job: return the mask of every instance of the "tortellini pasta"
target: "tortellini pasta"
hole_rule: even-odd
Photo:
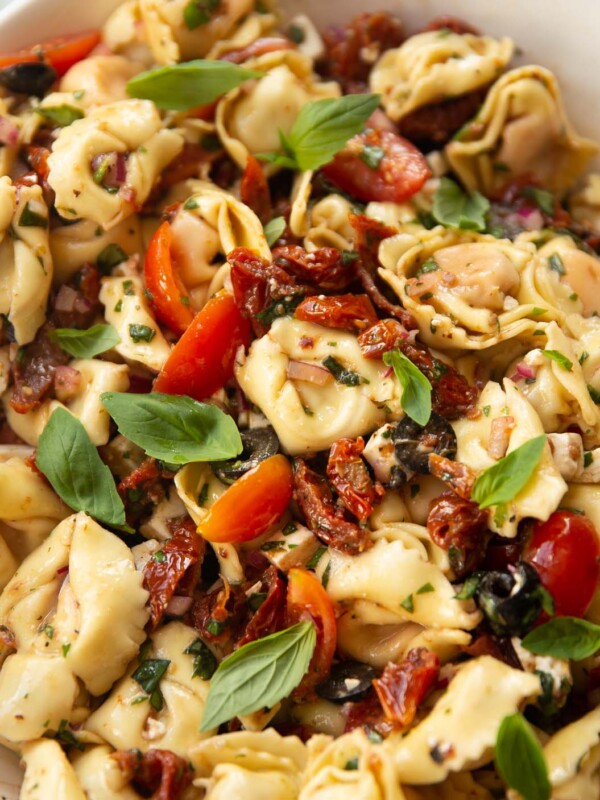
[[[86,800],[139,800],[140,795],[131,787],[127,778],[112,755],[111,747],[102,745],[90,748],[76,756],[73,763],[73,767],[79,784],[85,793]]]
[[[541,691],[539,677],[512,668],[490,656],[481,656],[460,667],[446,690],[427,717],[402,738],[390,737],[383,746],[390,749],[395,762],[397,775],[402,783],[425,784],[441,782],[449,773],[478,766],[490,760],[499,726],[504,717],[516,712],[522,703],[533,698]]]
[[[70,367],[80,373],[74,396],[64,404],[55,399],[43,401],[40,407],[24,414],[18,413],[5,401],[5,409],[7,417],[13,429],[28,443],[35,446],[47,422],[57,408],[65,408],[81,422],[93,443],[97,445],[106,444],[109,437],[110,419],[100,399],[102,393],[110,391],[122,392],[129,388],[128,368],[124,365],[93,359],[76,359],[68,363]]]
[[[494,382],[489,382],[482,391],[478,403],[481,415],[474,419],[460,419],[453,424],[457,439],[457,460],[467,465],[478,473],[493,465],[498,460],[490,452],[490,440],[494,421],[502,417],[510,417],[506,445],[506,454],[544,432],[540,418],[521,390],[509,379],[505,379],[502,387]],[[549,445],[546,444],[536,471],[522,490],[503,510],[493,506],[488,524],[491,529],[507,537],[516,537],[518,522],[526,516],[545,521],[558,506],[568,487],[553,460]]]
[[[38,329],[44,323],[47,302],[53,275],[53,266],[48,237],[48,212],[40,186],[14,186],[8,177],[1,177],[0,182],[0,313],[6,316],[14,331],[15,340],[22,346],[33,340]]]
[[[236,376],[247,397],[260,408],[276,431],[284,449],[291,454],[314,452],[328,447],[342,436],[354,437],[368,433],[386,421],[387,416],[398,419],[403,415],[399,401],[400,387],[382,362],[364,359],[355,336],[343,331],[331,331],[317,325],[283,317],[274,322],[268,334],[253,343],[246,358],[236,365]],[[290,361],[301,361],[321,368],[326,358],[333,358],[357,376],[356,385],[345,385],[332,379],[322,386],[288,378],[287,372]]]
[[[507,173],[514,175],[530,174],[551,190],[562,192],[578,178],[598,148],[594,143],[576,134],[567,118],[556,79],[550,71],[539,66],[526,66],[512,70],[500,78],[491,89],[481,110],[459,138],[447,145],[445,152],[451,167],[467,187],[488,193],[507,182]]]
[[[49,171],[48,182],[56,194],[56,209],[66,219],[88,219],[108,230],[133,213],[147,198],[161,172],[183,148],[183,139],[177,132],[163,128],[158,111],[151,102],[143,100],[123,100],[91,110],[85,118],[77,120],[60,131],[48,160]],[[95,181],[91,163],[95,157],[109,155],[114,153],[125,155],[125,178],[121,190],[111,193]]]
[[[197,637],[196,631],[180,622],[170,622],[153,634],[146,658],[165,659],[169,661],[169,666],[160,683],[164,706],[159,710],[155,710],[140,685],[129,675],[120,681],[98,709],[91,714],[85,724],[85,730],[96,734],[117,749],[136,748],[144,752],[152,748],[168,749],[184,758],[189,758],[191,749],[201,739],[211,734],[198,732],[209,687],[209,682],[194,676],[193,656],[184,652]]]
[[[86,109],[91,108],[129,99],[126,89],[126,83],[143,69],[143,65],[119,55],[97,55],[86,58],[71,67],[61,80],[60,85],[61,92],[74,94],[77,101]]]
[[[264,55],[246,62],[245,66],[266,73],[260,80],[249,82],[225,96],[219,103],[216,114],[217,130],[224,145],[231,156],[240,166],[244,167],[248,153],[281,152],[281,146],[278,130],[288,135],[302,106],[307,102],[339,95],[339,87],[334,83],[319,83],[313,74],[311,60],[297,52],[288,49]]]
[[[171,348],[157,324],[151,312],[145,292],[142,279],[136,275],[118,276],[103,278],[99,298],[105,307],[105,318],[118,332],[121,341],[115,346],[116,351],[128,361],[140,363],[156,373],[160,371],[170,354]]]
[[[510,61],[514,48],[513,42],[506,37],[498,41],[486,36],[476,36],[472,34],[459,34],[448,31],[431,31],[412,36],[398,48],[386,51],[372,69],[370,80],[371,90],[382,95],[382,103],[389,117],[396,121],[421,107],[466,94],[492,83]]]
[[[383,267],[380,271],[381,276],[398,295],[405,307],[412,312],[418,324],[421,337],[430,345],[444,349],[453,348],[480,350],[514,337],[532,334],[537,325],[532,306],[520,305],[517,300],[522,271],[535,251],[533,245],[524,243],[515,244],[486,235],[450,231],[437,227],[429,231],[402,232],[383,241],[379,250],[379,257]]]
[[[23,758],[26,768],[23,784],[20,796],[21,800],[86,800],[86,796],[78,781],[72,766],[63,752],[58,742],[47,739],[41,739],[28,743],[23,749]]]

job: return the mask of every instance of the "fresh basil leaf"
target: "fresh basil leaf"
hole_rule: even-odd
[[[264,227],[264,233],[268,244],[271,248],[281,236],[286,228],[286,222],[283,216],[279,216],[269,221]]]
[[[285,167],[304,171],[317,169],[330,161],[346,144],[351,137],[362,131],[367,120],[379,105],[380,96],[372,94],[354,94],[336,98],[328,98],[306,103],[298,115],[289,136],[285,136],[280,130],[280,139],[285,155],[261,154],[259,157]]]
[[[120,338],[114,327],[108,324],[97,324],[86,330],[81,330],[69,328],[60,328],[53,331],[50,337],[66,352],[75,357],[84,359],[91,358],[112,348],[120,342]]]
[[[532,652],[539,655],[546,655],[562,659],[571,659],[578,661],[587,658],[600,650],[600,626],[579,618],[571,617],[557,617],[534,629],[526,635],[522,642],[523,647]]]
[[[550,800],[551,787],[548,775],[547,766],[541,745],[527,722],[519,712],[504,718],[499,729],[496,744],[495,760],[498,771],[509,787],[518,791],[524,800]]]
[[[35,108],[35,111],[46,119],[60,127],[67,127],[75,121],[84,117],[84,112],[80,109],[76,107],[64,104],[59,106]]]
[[[161,679],[167,670],[171,662],[166,659],[146,659],[141,661],[137,669],[133,672],[131,677],[140,685],[149,696],[150,705],[159,712],[163,706],[163,697],[159,685]]]
[[[57,493],[66,504],[76,511],[84,511],[101,522],[116,526],[125,526],[125,510],[109,468],[102,462],[96,448],[90,440],[82,423],[64,408],[57,408],[52,414],[39,439],[36,460],[36,465],[46,476]]]
[[[479,504],[481,509],[512,501],[526,485],[535,471],[546,445],[546,436],[542,434],[526,442],[479,475],[472,490],[472,499]]]
[[[316,632],[313,623],[306,621],[242,646],[222,661],[212,678],[200,730],[207,731],[234,717],[252,713],[264,707],[270,708],[296,688],[308,669],[316,643]]]
[[[407,415],[420,425],[426,425],[430,418],[432,409],[431,400],[432,386],[424,374],[399,350],[393,350],[384,354],[383,360],[385,364],[392,367],[397,378],[403,388],[401,399],[401,405]]]
[[[214,60],[194,60],[162,67],[141,73],[130,80],[127,84],[127,90],[130,96],[150,100],[160,109],[186,111],[196,106],[206,105],[249,79],[262,77],[264,73],[246,69],[226,61]]]
[[[490,206],[489,201],[478,192],[465,193],[457,183],[446,177],[442,177],[437,191],[434,197],[432,213],[434,218],[440,223],[448,227],[466,230],[483,231],[486,226],[485,216]]]
[[[566,272],[563,261],[558,253],[554,253],[548,257],[548,265],[550,269],[558,273],[561,276],[565,276]]]
[[[233,458],[241,453],[243,448],[239,432],[232,418],[215,406],[198,402],[187,396],[176,396],[158,393],[144,394],[114,393],[110,392],[101,395],[101,400],[108,412],[115,421],[120,433],[143,449],[149,456],[178,465],[200,461],[218,461]]]
[[[557,350],[548,349],[544,349],[543,353],[546,357],[555,362],[563,369],[567,371],[571,371],[573,367],[573,362],[564,355],[564,354]]]
[[[219,5],[220,0],[189,0],[183,11],[183,19],[188,30],[193,30],[202,25],[208,23],[211,19],[213,14]]]

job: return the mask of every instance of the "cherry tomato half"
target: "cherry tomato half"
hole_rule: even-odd
[[[390,131],[378,129],[365,131],[350,139],[345,148],[335,156],[333,160],[322,168],[324,175],[342,190],[363,201],[403,202],[416,193],[423,185],[431,173],[423,154],[409,141]]]
[[[149,244],[146,254],[144,265],[144,274],[146,286],[152,297],[152,305],[160,321],[179,333],[183,333],[191,323],[194,317],[192,310],[186,303],[187,296],[186,291],[175,270],[171,256],[172,234],[171,225],[167,222],[163,222],[156,231]]]
[[[597,531],[589,519],[570,511],[557,511],[545,522],[537,522],[534,526],[532,535],[524,550],[523,559],[531,564],[537,571],[543,585],[553,596],[556,615],[583,617],[589,607],[598,585],[600,574],[600,543]]]
[[[302,683],[304,688],[318,684],[328,675],[336,648],[337,630],[334,604],[316,576],[303,568],[291,568],[287,574],[288,582],[286,605],[286,618],[289,625],[306,620],[313,620],[317,631],[317,642],[309,669]]]
[[[56,71],[59,77],[65,74],[71,66],[85,58],[100,41],[100,33],[96,31],[88,31],[74,35],[58,37],[13,53],[0,55],[0,68],[11,66],[15,64],[27,62],[44,61],[50,64]]]
[[[278,521],[285,511],[292,498],[293,482],[292,470],[289,462],[285,456],[278,454],[266,459],[232,484],[209,510],[207,515],[198,526],[198,532],[210,542],[245,542],[260,536]]]
[[[232,377],[236,351],[240,345],[248,346],[250,336],[250,323],[241,314],[232,296],[223,290],[213,297],[195,317],[172,351],[154,385],[156,391],[178,395],[187,395],[201,401],[221,388]]]

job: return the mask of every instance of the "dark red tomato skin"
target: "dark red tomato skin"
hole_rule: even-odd
[[[392,131],[379,129],[375,130],[370,129],[351,138],[344,149],[335,156],[333,160],[321,169],[326,177],[344,191],[365,202],[375,201],[382,202],[404,202],[420,190],[431,173],[423,154],[410,142]],[[382,151],[383,155],[377,164],[377,158],[369,163],[369,156]]]
[[[567,510],[554,512],[546,522],[536,522],[531,536],[524,550],[523,559],[531,564],[537,570],[543,585],[554,598],[556,616],[566,616],[583,617],[588,609],[598,586],[600,575],[600,539],[592,522],[584,516]]]

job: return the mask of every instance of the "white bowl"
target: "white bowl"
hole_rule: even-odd
[[[600,51],[596,34],[600,29],[600,3],[595,0],[506,0],[380,0],[371,9],[392,11],[405,21],[408,31],[413,30],[436,15],[449,13],[462,18],[491,35],[507,35],[515,40],[521,52],[520,63],[538,63],[554,71],[559,79],[569,114],[578,132],[600,141],[600,90],[594,80],[600,69]],[[7,52],[60,35],[99,27],[121,0],[11,0],[7,7],[0,11],[0,52]],[[279,0],[287,15],[306,13],[320,26],[343,22],[366,9],[365,0],[344,0],[336,3],[319,0]],[[0,796],[6,800],[16,800],[21,777],[16,757],[0,748]]]

